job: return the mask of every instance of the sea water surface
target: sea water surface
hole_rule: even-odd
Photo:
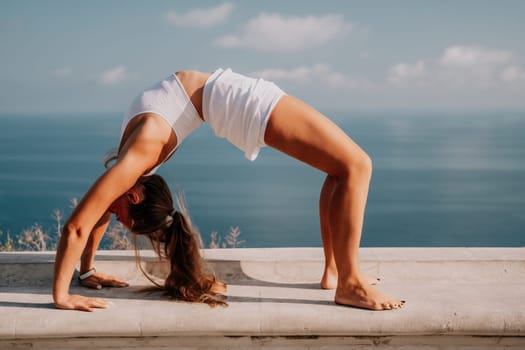
[[[407,113],[338,112],[326,113],[371,155],[374,166],[362,239],[362,246],[525,246],[525,113],[508,112],[458,113]],[[264,148],[256,161],[252,163],[244,158],[243,153],[225,140],[216,137],[206,124],[187,138],[175,155],[159,170],[174,191],[183,191],[193,219],[208,245],[212,230],[224,236],[231,227],[239,227],[245,247],[321,246],[318,217],[318,195],[325,177],[322,173],[269,148]],[[106,152],[119,144],[121,116],[117,114],[42,115],[0,115],[0,230],[13,236],[37,222],[53,235],[52,210],[57,208],[69,215],[71,198],[80,199],[96,178],[104,171],[102,161]]]

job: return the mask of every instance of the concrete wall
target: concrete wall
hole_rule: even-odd
[[[345,348],[422,349],[525,348],[525,248],[365,248],[361,250],[361,265],[365,273],[382,278],[379,290],[406,300],[406,306],[400,310],[377,312],[339,306],[333,303],[334,291],[319,289],[323,263],[322,250],[318,248],[274,248],[269,249],[229,249],[207,250],[202,252],[220,278],[229,283],[228,308],[217,308],[169,300],[158,293],[145,293],[141,291],[148,283],[137,269],[133,252],[99,252],[96,265],[98,270],[122,276],[130,281],[131,286],[124,289],[87,290],[73,280],[71,292],[102,297],[112,302],[110,308],[89,313],[58,310],[53,307],[51,293],[54,253],[0,253],[0,348],[141,348],[154,349],[167,347],[181,349],[220,348],[280,348],[341,349]],[[155,276],[162,277],[165,269],[150,252],[142,252],[144,267]]]

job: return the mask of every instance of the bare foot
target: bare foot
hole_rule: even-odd
[[[329,290],[338,288],[337,287],[337,280],[338,278],[337,273],[331,273],[325,270],[325,271],[321,280],[320,284],[322,289],[329,289]],[[367,275],[362,275],[362,277],[368,284],[372,285],[376,285],[380,283],[380,279],[378,278]]]
[[[326,270],[325,270],[320,283],[322,289],[329,289],[329,290],[337,288],[338,278],[337,272],[333,273],[331,273]]]
[[[335,296],[335,303],[342,305],[350,306],[373,310],[386,310],[397,309],[403,307],[404,301],[389,297],[383,294],[368,284],[359,281],[344,288],[337,288]]]

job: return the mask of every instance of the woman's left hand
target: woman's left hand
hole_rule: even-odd
[[[81,281],[81,285],[85,287],[96,289],[100,289],[103,287],[117,287],[119,288],[124,287],[128,287],[129,283],[122,279],[116,276],[108,275],[98,272],[85,279]]]

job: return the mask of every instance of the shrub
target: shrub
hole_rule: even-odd
[[[53,209],[51,216],[54,221],[52,229],[54,235],[49,235],[47,230],[37,223],[24,230],[13,239],[8,230],[5,241],[6,242],[2,242],[3,231],[0,231],[0,251],[37,251],[56,250],[56,248],[62,232],[64,215],[62,211],[58,209]],[[133,240],[128,229],[118,222],[112,222],[108,227],[100,246],[103,249],[118,250],[126,250],[133,249],[134,245]],[[246,241],[240,240],[241,230],[237,227],[231,227],[227,235],[223,238],[219,235],[217,231],[212,231],[210,235],[211,241],[208,248],[240,248]],[[78,202],[75,197],[71,201],[71,208],[75,208]],[[138,239],[138,243],[139,247],[145,246],[143,240]]]
[[[210,243],[208,247],[213,249],[222,248],[238,248],[242,246],[246,241],[239,240],[241,233],[240,228],[236,226],[237,227],[231,227],[228,233],[224,238],[224,239],[219,235],[217,231],[212,231],[210,235]]]

